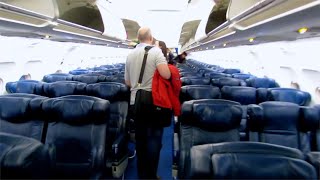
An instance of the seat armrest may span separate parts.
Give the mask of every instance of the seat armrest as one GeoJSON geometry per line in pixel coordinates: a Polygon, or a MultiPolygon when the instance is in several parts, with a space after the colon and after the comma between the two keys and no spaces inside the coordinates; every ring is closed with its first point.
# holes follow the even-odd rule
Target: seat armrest
{"type": "Polygon", "coordinates": [[[121,135],[117,137],[117,139],[113,142],[112,147],[112,160],[113,162],[117,162],[121,160],[125,155],[126,157],[128,153],[128,149],[127,147],[128,141],[127,137],[123,134],[121,134],[121,135]]]}
{"type": "Polygon", "coordinates": [[[174,133],[174,138],[173,136],[174,140],[174,145],[173,149],[174,147],[173,154],[173,163],[174,165],[178,165],[179,161],[180,153],[179,141],[179,137],[178,133],[174,133]]]}
{"type": "Polygon", "coordinates": [[[320,152],[318,151],[316,152],[310,152],[306,155],[306,159],[310,164],[314,166],[317,172],[319,178],[320,176],[320,152]]]}

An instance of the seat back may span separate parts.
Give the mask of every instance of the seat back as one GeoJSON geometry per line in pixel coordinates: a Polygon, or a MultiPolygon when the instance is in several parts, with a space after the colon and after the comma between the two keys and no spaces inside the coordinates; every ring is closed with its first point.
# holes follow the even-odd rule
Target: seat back
{"type": "Polygon", "coordinates": [[[192,146],[190,154],[190,162],[187,179],[316,179],[316,173],[315,168],[305,161],[304,160],[304,156],[299,150],[282,146],[270,144],[253,142],[226,142],[228,143],[211,144],[192,146]]]}
{"type": "Polygon", "coordinates": [[[240,73],[240,70],[238,69],[225,69],[224,68],[223,73],[230,74],[240,73]]]}
{"type": "Polygon", "coordinates": [[[84,75],[76,75],[72,77],[73,82],[74,81],[77,81],[85,83],[90,84],[101,82],[104,82],[106,78],[107,77],[103,75],[91,74],[88,74],[84,75]]]}
{"type": "Polygon", "coordinates": [[[239,73],[235,73],[231,75],[233,76],[231,77],[244,80],[251,78],[252,78],[256,77],[250,74],[239,73]]]}
{"type": "Polygon", "coordinates": [[[267,88],[269,89],[263,88],[258,88],[257,90],[258,102],[272,101],[276,101],[289,102],[294,103],[301,106],[305,106],[309,105],[310,101],[311,101],[311,97],[310,93],[302,91],[296,89],[288,88],[267,88]]]}
{"type": "Polygon", "coordinates": [[[90,73],[90,71],[86,69],[78,69],[70,71],[69,70],[69,74],[76,75],[86,74],[90,73]]]}
{"type": "Polygon", "coordinates": [[[211,83],[214,87],[215,86],[222,88],[224,86],[246,86],[246,83],[242,80],[234,78],[224,77],[225,78],[213,79],[212,78],[211,83]]]}
{"type": "Polygon", "coordinates": [[[210,80],[209,78],[201,77],[184,77],[180,78],[181,80],[182,86],[189,85],[210,85],[210,80]]]}
{"type": "Polygon", "coordinates": [[[209,85],[190,85],[186,86],[182,86],[181,89],[180,98],[180,102],[182,103],[186,101],[192,100],[203,99],[219,99],[221,95],[220,94],[220,89],[217,87],[216,87],[209,85]]]}
{"type": "Polygon", "coordinates": [[[196,72],[180,72],[180,76],[183,77],[201,77],[201,74],[196,72]]]}
{"type": "Polygon", "coordinates": [[[258,105],[248,105],[248,113],[247,128],[249,132],[249,141],[263,142],[285,146],[299,149],[303,152],[310,152],[309,132],[319,128],[319,121],[317,118],[316,112],[314,108],[302,107],[292,103],[284,102],[265,102],[258,105]]]}
{"type": "MultiPolygon", "coordinates": [[[[126,121],[127,116],[128,112],[128,104],[130,96],[130,92],[127,86],[123,84],[114,82],[103,82],[99,83],[93,84],[88,84],[86,88],[86,95],[98,97],[102,99],[108,100],[110,103],[110,114],[108,126],[108,132],[110,133],[107,138],[108,142],[113,142],[117,137],[118,136],[125,133],[126,121]]],[[[110,145],[112,144],[108,144],[108,146],[110,145]]]]}
{"type": "Polygon", "coordinates": [[[19,80],[21,81],[12,82],[8,82],[6,85],[6,89],[8,93],[21,93],[36,94],[41,95],[42,93],[42,83],[38,81],[34,80],[19,80]]]}
{"type": "Polygon", "coordinates": [[[0,96],[0,132],[2,132],[14,134],[32,138],[41,141],[45,137],[46,131],[45,129],[47,124],[42,116],[41,111],[41,102],[48,98],[40,96],[31,94],[21,94],[17,93],[17,94],[4,95],[0,96]]]}
{"type": "Polygon", "coordinates": [[[318,105],[314,105],[313,108],[315,109],[318,119],[318,125],[314,126],[317,127],[319,128],[317,129],[313,129],[315,130],[311,131],[311,149],[314,151],[318,151],[319,153],[320,149],[320,104],[316,104],[318,105]]]}
{"type": "Polygon", "coordinates": [[[238,102],[243,105],[255,104],[257,103],[256,90],[255,88],[249,87],[231,86],[225,86],[221,88],[221,91],[222,99],[224,99],[238,102]]]}
{"type": "Polygon", "coordinates": [[[246,80],[247,86],[251,87],[260,88],[272,88],[279,87],[278,83],[275,82],[275,80],[267,78],[251,78],[246,80]]]}
{"type": "Polygon", "coordinates": [[[179,173],[179,177],[183,179],[185,172],[185,162],[189,157],[190,149],[192,146],[211,143],[215,143],[233,141],[240,141],[239,131],[240,123],[242,115],[242,110],[240,104],[236,102],[224,100],[193,100],[183,103],[182,108],[180,134],[180,150],[179,173]]]}
{"type": "Polygon", "coordinates": [[[84,95],[86,86],[87,84],[76,81],[58,81],[56,82],[43,84],[43,87],[44,95],[50,97],[59,97],[69,95],[84,95]]]}
{"type": "Polygon", "coordinates": [[[204,74],[204,76],[209,78],[212,79],[217,79],[227,77],[232,77],[230,76],[232,75],[223,73],[215,72],[208,72],[204,74]]]}
{"type": "Polygon", "coordinates": [[[68,81],[72,80],[73,75],[69,74],[61,73],[55,73],[53,74],[46,75],[43,77],[43,81],[49,83],[59,81],[68,81]]]}
{"type": "Polygon", "coordinates": [[[96,175],[102,172],[105,165],[105,152],[107,132],[107,126],[109,114],[109,109],[110,105],[109,101],[94,97],[86,96],[74,95],[72,96],[66,96],[57,98],[53,98],[45,100],[42,105],[42,109],[48,118],[49,122],[47,134],[45,143],[50,147],[54,147],[56,152],[55,159],[55,167],[54,167],[56,178],[88,178],[96,175]]]}
{"type": "Polygon", "coordinates": [[[12,134],[8,133],[0,132],[0,165],[1,163],[0,169],[1,173],[0,174],[0,179],[45,179],[50,178],[50,168],[51,161],[48,149],[44,146],[41,142],[34,139],[22,136],[12,134]]]}

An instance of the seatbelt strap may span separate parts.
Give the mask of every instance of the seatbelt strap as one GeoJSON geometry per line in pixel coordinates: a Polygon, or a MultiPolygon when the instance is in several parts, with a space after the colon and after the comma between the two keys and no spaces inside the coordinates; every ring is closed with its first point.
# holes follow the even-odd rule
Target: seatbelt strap
{"type": "Polygon", "coordinates": [[[143,60],[140,73],[138,83],[138,87],[140,87],[142,82],[143,77],[145,69],[147,57],[148,57],[148,51],[152,48],[154,47],[152,46],[146,46],[145,49],[144,57],[143,60]]]}

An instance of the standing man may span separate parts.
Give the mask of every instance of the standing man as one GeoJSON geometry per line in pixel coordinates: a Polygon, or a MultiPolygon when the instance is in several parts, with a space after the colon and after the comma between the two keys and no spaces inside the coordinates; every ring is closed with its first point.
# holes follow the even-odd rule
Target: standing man
{"type": "MultiPolygon", "coordinates": [[[[154,47],[149,50],[144,72],[142,81],[140,85],[138,85],[138,81],[145,52],[145,46],[152,46],[153,42],[153,38],[150,29],[146,27],[141,27],[138,32],[138,39],[140,43],[136,47],[132,52],[128,55],[125,68],[125,82],[131,89],[130,106],[134,105],[137,90],[142,89],[147,91],[151,91],[153,75],[157,69],[161,76],[165,79],[169,79],[171,75],[167,62],[160,48],[154,47]]],[[[136,142],[137,160],[138,172],[139,178],[144,179],[157,179],[157,172],[159,160],[160,152],[162,144],[163,127],[160,127],[148,125],[149,123],[143,124],[140,119],[135,119],[136,130],[135,132],[136,142]]],[[[152,119],[149,121],[152,122],[152,119]]]]}

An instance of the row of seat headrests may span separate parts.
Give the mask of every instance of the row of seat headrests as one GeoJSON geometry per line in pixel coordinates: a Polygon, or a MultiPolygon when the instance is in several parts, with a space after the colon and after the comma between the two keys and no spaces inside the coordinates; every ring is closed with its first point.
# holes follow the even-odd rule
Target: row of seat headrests
{"type": "Polygon", "coordinates": [[[104,122],[108,120],[109,115],[110,101],[94,97],[89,96],[73,95],[55,98],[51,98],[30,94],[16,93],[14,94],[2,95],[0,98],[1,103],[0,104],[0,119],[5,119],[12,122],[22,122],[29,118],[41,119],[42,116],[53,121],[63,121],[69,123],[95,123],[104,122]]]}
{"type": "Polygon", "coordinates": [[[46,75],[43,77],[43,81],[46,82],[51,83],[49,82],[64,81],[77,81],[89,84],[101,82],[117,82],[124,83],[124,75],[122,74],[106,76],[106,75],[100,73],[96,73],[86,74],[76,75],[60,73],[56,73],[52,74],[46,75]]]}
{"type": "Polygon", "coordinates": [[[123,73],[125,64],[123,63],[117,63],[119,64],[109,65],[101,65],[100,67],[96,67],[85,69],[77,69],[69,71],[69,74],[76,75],[86,74],[91,73],[102,73],[106,75],[115,75],[121,73],[123,73]]]}
{"type": "Polygon", "coordinates": [[[35,94],[50,97],[59,97],[69,95],[84,95],[93,96],[108,100],[112,102],[115,101],[128,101],[130,92],[129,93],[129,88],[125,85],[120,83],[112,82],[103,82],[92,84],[87,84],[75,81],[59,81],[51,83],[43,83],[43,82],[24,80],[26,81],[19,81],[11,83],[7,83],[6,88],[9,93],[22,93],[35,94]]]}
{"type": "Polygon", "coordinates": [[[181,88],[180,100],[181,102],[198,99],[225,99],[235,101],[240,103],[243,105],[254,104],[258,104],[262,102],[269,101],[278,101],[289,102],[297,104],[301,106],[308,106],[311,100],[311,96],[310,93],[302,91],[296,89],[286,88],[259,88],[257,89],[252,87],[230,86],[225,86],[220,89],[220,88],[208,85],[188,85],[181,88]]]}
{"type": "MultiPolygon", "coordinates": [[[[248,117],[247,118],[247,128],[256,131],[272,124],[278,130],[284,130],[289,131],[294,129],[297,123],[301,131],[315,130],[320,129],[320,105],[316,105],[312,107],[305,107],[295,104],[287,102],[265,102],[258,105],[248,105],[247,110],[248,117]]],[[[200,127],[203,129],[218,131],[224,131],[237,128],[240,124],[241,118],[242,120],[243,109],[239,103],[227,100],[212,100],[205,99],[201,100],[193,100],[185,102],[182,106],[181,122],[190,125],[200,127]]]]}

